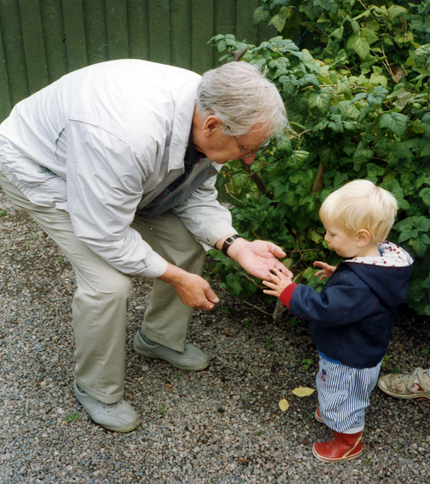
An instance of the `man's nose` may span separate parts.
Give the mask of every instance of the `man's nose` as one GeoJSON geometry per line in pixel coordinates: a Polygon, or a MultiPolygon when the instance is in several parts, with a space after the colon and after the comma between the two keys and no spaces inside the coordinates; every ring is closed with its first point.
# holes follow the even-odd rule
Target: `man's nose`
{"type": "Polygon", "coordinates": [[[246,164],[251,165],[255,158],[256,154],[253,155],[245,158],[243,158],[246,164]]]}

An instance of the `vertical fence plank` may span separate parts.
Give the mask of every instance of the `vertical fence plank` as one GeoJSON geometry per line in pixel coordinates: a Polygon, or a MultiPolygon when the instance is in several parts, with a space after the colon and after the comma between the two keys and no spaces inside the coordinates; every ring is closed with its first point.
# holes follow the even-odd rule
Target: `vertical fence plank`
{"type": "Polygon", "coordinates": [[[129,58],[129,52],[127,16],[127,4],[126,0],[106,0],[106,14],[107,36],[109,59],[111,60],[125,58],[129,58]]]}
{"type": "Polygon", "coordinates": [[[21,17],[22,31],[27,69],[29,87],[31,94],[46,86],[49,82],[42,26],[40,6],[38,0],[19,0],[19,5],[21,17]]]}
{"type": "Polygon", "coordinates": [[[10,100],[10,95],[7,71],[6,66],[5,54],[3,46],[3,38],[2,29],[0,23],[0,122],[5,119],[8,115],[11,109],[10,100]]]}
{"type": "MultiPolygon", "coordinates": [[[[264,22],[257,26],[257,41],[256,43],[257,45],[274,37],[277,35],[276,29],[271,25],[270,26],[266,23],[264,22]]],[[[262,3],[259,1],[258,6],[262,3]]]]}
{"type": "Polygon", "coordinates": [[[171,42],[170,46],[171,52],[171,63],[176,66],[191,69],[192,65],[191,55],[192,49],[191,0],[170,0],[170,22],[171,42]]]}
{"type": "Polygon", "coordinates": [[[19,7],[16,0],[2,0],[0,3],[0,20],[3,37],[4,54],[6,62],[6,66],[9,82],[10,101],[12,106],[22,99],[28,96],[29,92],[23,40],[21,26],[19,7]]]}
{"type": "Polygon", "coordinates": [[[128,20],[129,50],[131,58],[143,59],[148,60],[150,57],[149,32],[149,25],[148,2],[144,0],[128,0],[127,6],[128,20]]]}
{"type": "Polygon", "coordinates": [[[237,4],[236,0],[222,2],[216,1],[215,4],[214,17],[216,34],[231,34],[235,35],[236,33],[237,4]]]}
{"type": "Polygon", "coordinates": [[[192,0],[192,38],[191,42],[192,50],[191,56],[192,64],[192,70],[201,74],[214,67],[214,48],[207,43],[214,34],[214,0],[192,0]]]}
{"type": "Polygon", "coordinates": [[[67,57],[68,72],[73,71],[88,65],[88,61],[86,48],[85,21],[83,5],[82,0],[62,0],[63,19],[65,36],[65,42],[67,57]]]}
{"type": "Polygon", "coordinates": [[[85,31],[87,43],[87,52],[88,62],[90,65],[110,59],[109,58],[106,21],[105,3],[104,0],[83,0],[85,23],[85,31]]]}
{"type": "Polygon", "coordinates": [[[150,49],[150,60],[153,61],[166,64],[170,64],[171,61],[170,56],[170,39],[169,20],[170,0],[158,0],[157,2],[149,1],[148,8],[149,17],[150,49]]]}
{"type": "Polygon", "coordinates": [[[46,51],[46,59],[49,78],[49,82],[52,82],[66,74],[68,69],[67,60],[67,55],[64,29],[63,22],[63,14],[60,2],[49,0],[40,0],[40,6],[42,14],[42,21],[44,42],[46,51]]]}
{"type": "Polygon", "coordinates": [[[241,41],[245,40],[255,45],[257,40],[257,30],[253,23],[253,15],[255,10],[259,5],[259,0],[237,0],[236,32],[236,36],[237,40],[241,41]]]}

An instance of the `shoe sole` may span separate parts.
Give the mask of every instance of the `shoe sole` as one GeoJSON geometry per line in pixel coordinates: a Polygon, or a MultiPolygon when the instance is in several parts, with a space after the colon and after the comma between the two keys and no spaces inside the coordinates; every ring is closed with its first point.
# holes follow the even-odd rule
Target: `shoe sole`
{"type": "Polygon", "coordinates": [[[323,419],[317,415],[319,414],[317,413],[318,409],[317,409],[314,414],[314,416],[317,421],[321,423],[324,423],[323,419]]]}
{"type": "Polygon", "coordinates": [[[395,398],[408,399],[412,399],[421,398],[430,399],[430,395],[428,394],[407,394],[403,395],[401,394],[397,394],[386,389],[384,389],[378,382],[378,388],[383,392],[390,396],[391,396],[395,398]]]}
{"type": "Polygon", "coordinates": [[[319,455],[316,451],[314,446],[312,450],[315,457],[322,462],[340,462],[354,459],[355,458],[360,456],[363,450],[362,448],[358,453],[356,453],[343,458],[335,458],[331,459],[329,458],[325,458],[319,455]]]}
{"type": "Polygon", "coordinates": [[[131,431],[135,429],[141,424],[141,420],[139,419],[136,423],[129,427],[125,428],[121,428],[121,429],[108,426],[102,424],[98,422],[97,422],[93,419],[94,422],[99,425],[108,430],[121,433],[126,433],[131,431]]]}
{"type": "Polygon", "coordinates": [[[188,371],[200,371],[205,369],[209,367],[209,362],[199,367],[194,367],[192,368],[179,365],[161,357],[157,356],[152,353],[146,351],[136,347],[136,345],[134,345],[134,351],[141,356],[147,357],[148,358],[160,360],[164,361],[181,370],[188,371]]]}

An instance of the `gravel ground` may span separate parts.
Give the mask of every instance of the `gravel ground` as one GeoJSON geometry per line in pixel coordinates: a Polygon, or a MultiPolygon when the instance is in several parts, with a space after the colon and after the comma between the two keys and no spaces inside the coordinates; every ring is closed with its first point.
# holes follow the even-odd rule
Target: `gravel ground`
{"type": "MultiPolygon", "coordinates": [[[[331,431],[313,418],[318,395],[299,398],[291,392],[297,387],[314,387],[317,354],[305,322],[292,320],[285,311],[280,323],[274,325],[270,315],[274,308],[255,301],[252,306],[220,293],[221,301],[212,313],[196,312],[188,338],[211,356],[211,367],[200,373],[178,371],[165,363],[139,357],[132,351],[132,342],[147,303],[151,284],[144,280],[136,280],[127,333],[126,396],[142,416],[143,424],[129,435],[106,431],[92,422],[73,395],[74,342],[71,325],[71,300],[76,284],[70,265],[24,212],[14,208],[0,192],[0,274],[0,483],[110,483],[186,484],[223,483],[430,483],[430,466],[424,457],[430,443],[429,400],[395,400],[376,389],[372,395],[364,436],[364,451],[360,458],[345,463],[325,464],[315,459],[312,453],[312,442],[331,438],[331,431]],[[291,406],[284,414],[277,405],[284,397],[291,406]],[[302,360],[313,361],[308,369],[302,360]]],[[[429,318],[418,318],[402,307],[398,313],[384,373],[394,369],[410,370],[417,366],[427,367],[430,360],[429,318]]]]}

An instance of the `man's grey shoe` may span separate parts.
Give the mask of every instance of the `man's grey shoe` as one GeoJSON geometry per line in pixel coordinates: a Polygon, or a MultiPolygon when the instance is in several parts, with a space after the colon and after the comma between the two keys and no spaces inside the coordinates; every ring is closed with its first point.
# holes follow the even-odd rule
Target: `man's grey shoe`
{"type": "Polygon", "coordinates": [[[198,348],[191,344],[187,343],[185,347],[185,351],[182,353],[161,345],[150,340],[138,330],[134,339],[134,348],[135,352],[142,356],[157,359],[161,359],[166,361],[178,369],[192,371],[198,371],[206,369],[209,365],[209,358],[198,348]]]}
{"type": "Polygon", "coordinates": [[[140,423],[140,419],[137,413],[129,403],[123,399],[116,403],[112,404],[107,404],[97,400],[81,389],[80,389],[75,380],[74,387],[74,391],[78,400],[83,406],[93,420],[96,423],[109,430],[120,432],[128,432],[136,428],[140,423]]]}

